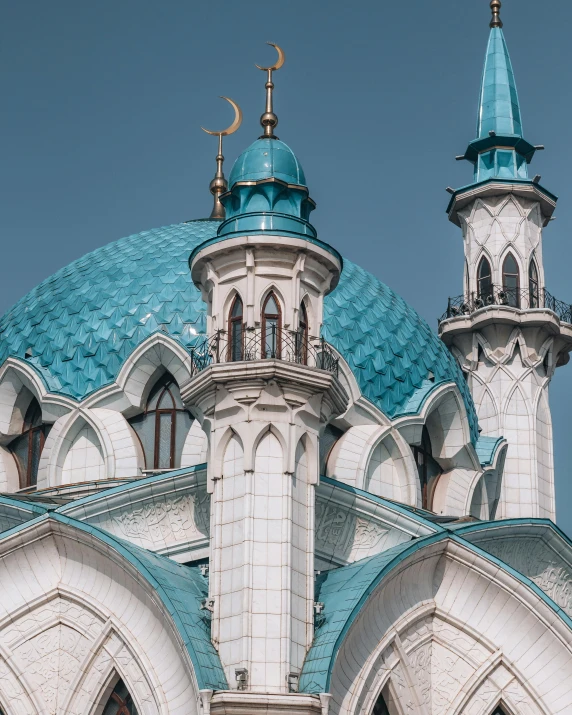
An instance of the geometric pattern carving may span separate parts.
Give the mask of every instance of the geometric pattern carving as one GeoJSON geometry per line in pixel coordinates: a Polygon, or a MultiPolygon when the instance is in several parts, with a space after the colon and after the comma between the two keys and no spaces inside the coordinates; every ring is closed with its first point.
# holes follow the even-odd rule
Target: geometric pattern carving
{"type": "Polygon", "coordinates": [[[70,685],[89,649],[89,640],[77,631],[66,625],[59,624],[52,627],[20,645],[14,652],[19,668],[36,697],[41,703],[45,712],[54,715],[62,712],[62,705],[70,685]]]}

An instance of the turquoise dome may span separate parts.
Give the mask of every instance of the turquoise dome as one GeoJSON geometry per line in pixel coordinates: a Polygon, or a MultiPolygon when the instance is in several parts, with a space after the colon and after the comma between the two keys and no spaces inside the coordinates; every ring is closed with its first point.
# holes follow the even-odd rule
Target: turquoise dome
{"type": "MultiPolygon", "coordinates": [[[[43,379],[48,390],[79,400],[115,380],[122,365],[139,343],[160,330],[188,349],[204,336],[206,329],[206,308],[199,291],[192,283],[188,263],[190,252],[203,242],[216,237],[219,221],[198,220],[151,230],[131,236],[97,249],[57,272],[25,296],[0,319],[0,365],[10,356],[26,360],[43,379]]],[[[474,441],[478,438],[476,413],[468,388],[456,361],[423,319],[399,297],[369,273],[346,260],[338,286],[324,301],[324,336],[346,359],[365,397],[391,417],[418,412],[428,394],[440,383],[454,380],[464,397],[474,441]]]]}
{"type": "Polygon", "coordinates": [[[250,182],[273,178],[279,179],[287,183],[306,186],[306,179],[302,168],[293,151],[283,142],[277,139],[258,139],[245,150],[236,160],[231,170],[229,178],[229,188],[238,182],[250,182]]]}

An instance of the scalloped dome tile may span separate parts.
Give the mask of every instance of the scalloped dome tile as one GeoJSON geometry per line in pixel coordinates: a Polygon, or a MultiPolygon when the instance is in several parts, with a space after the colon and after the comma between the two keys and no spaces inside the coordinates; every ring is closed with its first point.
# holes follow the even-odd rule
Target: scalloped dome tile
{"type": "MultiPolygon", "coordinates": [[[[78,400],[114,380],[126,359],[136,346],[152,334],[161,330],[189,349],[206,331],[206,310],[199,291],[192,283],[188,263],[190,252],[204,241],[215,237],[219,223],[208,220],[198,220],[151,230],[124,238],[98,249],[63,268],[27,294],[0,319],[0,365],[10,356],[26,359],[28,349],[33,355],[27,360],[39,373],[50,390],[78,400]]],[[[391,418],[418,410],[429,392],[427,378],[430,371],[434,376],[433,388],[442,382],[453,381],[458,385],[466,404],[474,442],[478,437],[477,419],[471,396],[456,361],[422,318],[395,293],[369,273],[346,260],[339,285],[324,301],[324,336],[346,359],[364,395],[391,418]]]]}

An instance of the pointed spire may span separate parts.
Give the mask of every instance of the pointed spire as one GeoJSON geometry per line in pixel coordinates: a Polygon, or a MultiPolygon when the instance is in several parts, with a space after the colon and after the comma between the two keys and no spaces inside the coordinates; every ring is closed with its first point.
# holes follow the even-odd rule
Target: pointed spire
{"type": "Polygon", "coordinates": [[[261,117],[260,122],[264,130],[264,134],[259,138],[277,139],[274,130],[278,123],[278,118],[273,109],[273,93],[274,85],[272,79],[272,72],[281,68],[285,60],[285,55],[282,49],[276,44],[271,42],[267,42],[268,45],[272,46],[277,50],[278,58],[275,64],[270,67],[263,67],[255,65],[260,70],[267,72],[267,80],[265,85],[266,91],[266,111],[261,117]]]}
{"type": "Polygon", "coordinates": [[[226,215],[225,209],[220,200],[220,196],[228,190],[228,184],[224,175],[223,168],[224,157],[222,153],[222,137],[227,136],[235,132],[240,127],[242,120],[242,112],[239,106],[232,100],[226,97],[221,97],[230,103],[235,111],[235,118],[232,124],[226,129],[219,132],[206,129],[201,127],[205,132],[211,135],[218,136],[218,152],[216,158],[217,169],[214,177],[209,186],[210,191],[214,198],[214,203],[210,218],[216,220],[224,220],[226,215]]]}
{"type": "Polygon", "coordinates": [[[502,29],[502,23],[498,15],[501,0],[492,0],[493,17],[483,72],[479,104],[479,110],[477,122],[477,138],[484,138],[492,132],[500,136],[514,135],[522,137],[522,129],[521,114],[513,70],[508,50],[502,29]]]}
{"type": "Polygon", "coordinates": [[[214,199],[213,208],[209,218],[224,220],[226,213],[224,207],[220,201],[220,195],[224,193],[228,190],[228,184],[224,175],[223,168],[224,157],[222,153],[222,134],[219,134],[218,151],[216,158],[217,168],[215,175],[209,186],[210,191],[214,199]]]}
{"type": "Polygon", "coordinates": [[[492,13],[492,18],[490,22],[490,27],[492,28],[497,27],[502,28],[503,26],[502,19],[501,21],[500,16],[501,0],[491,0],[490,6],[492,13]]]}

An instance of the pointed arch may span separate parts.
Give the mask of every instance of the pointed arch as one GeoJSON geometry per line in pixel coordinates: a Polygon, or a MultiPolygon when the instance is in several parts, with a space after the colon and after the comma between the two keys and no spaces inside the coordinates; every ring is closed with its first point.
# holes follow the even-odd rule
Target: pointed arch
{"type": "Polygon", "coordinates": [[[185,407],[181,398],[179,387],[173,375],[165,369],[151,386],[143,413],[130,419],[130,424],[140,441],[145,460],[146,468],[150,470],[174,469],[180,466],[184,443],[192,427],[193,419],[185,407]]]}
{"type": "Polygon", "coordinates": [[[493,297],[493,280],[491,263],[485,254],[484,251],[478,263],[477,272],[477,293],[479,298],[485,303],[493,297]]]}
{"type": "Polygon", "coordinates": [[[512,251],[508,251],[504,257],[502,264],[502,289],[505,295],[506,304],[512,307],[520,308],[520,285],[521,281],[519,264],[512,251]]]}
{"type": "MultiPolygon", "coordinates": [[[[14,457],[18,470],[20,487],[23,488],[36,486],[37,482],[40,459],[49,427],[43,423],[41,407],[37,399],[29,393],[31,397],[23,417],[21,434],[9,443],[9,449],[14,457]]],[[[29,390],[24,387],[21,394],[29,390]]]]}
{"type": "Polygon", "coordinates": [[[132,696],[124,682],[120,677],[117,677],[115,685],[112,690],[102,711],[102,715],[140,715],[132,696]]]}
{"type": "Polygon", "coordinates": [[[140,344],[126,360],[114,384],[101,388],[81,404],[88,407],[108,407],[121,412],[127,418],[132,417],[144,410],[149,393],[158,378],[166,371],[172,375],[179,387],[183,387],[193,376],[193,366],[190,354],[174,339],[163,333],[155,333],[140,344]]]}
{"type": "Polygon", "coordinates": [[[261,326],[262,330],[261,349],[261,356],[263,359],[268,358],[273,358],[279,356],[281,348],[281,337],[283,309],[280,301],[275,291],[271,289],[266,295],[262,304],[261,315],[261,326]]]}
{"type": "Polygon", "coordinates": [[[529,263],[528,273],[529,291],[529,308],[535,309],[540,307],[540,292],[539,273],[534,254],[532,254],[529,263]]]}
{"type": "Polygon", "coordinates": [[[236,292],[229,306],[227,326],[228,334],[228,361],[239,361],[243,359],[244,355],[244,329],[245,325],[244,310],[244,306],[240,293],[236,292]]]}
{"type": "MultiPolygon", "coordinates": [[[[7,435],[14,435],[20,434],[25,411],[33,397],[44,408],[49,398],[50,413],[56,412],[58,417],[77,403],[72,400],[58,396],[49,396],[41,379],[31,366],[16,358],[8,358],[0,369],[0,433],[7,435]]],[[[55,418],[51,417],[50,422],[55,418]]]]}

